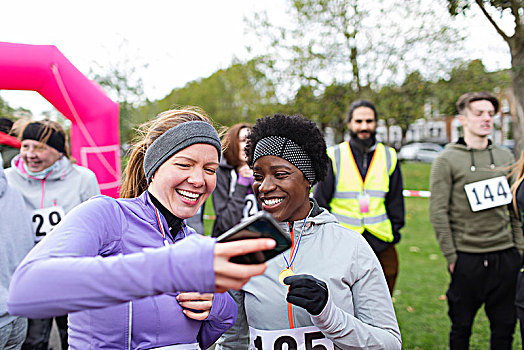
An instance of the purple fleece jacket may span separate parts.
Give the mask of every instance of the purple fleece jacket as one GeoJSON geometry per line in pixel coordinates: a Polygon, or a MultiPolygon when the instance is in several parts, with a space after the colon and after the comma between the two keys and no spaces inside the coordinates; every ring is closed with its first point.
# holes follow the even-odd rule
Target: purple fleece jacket
{"type": "MultiPolygon", "coordinates": [[[[31,251],[16,271],[11,282],[8,309],[11,314],[34,318],[45,318],[69,313],[69,349],[146,349],[182,343],[199,343],[204,350],[235,323],[237,309],[235,303],[227,293],[215,294],[211,313],[205,321],[192,320],[185,316],[175,297],[182,291],[213,292],[215,287],[213,264],[215,240],[194,233],[192,229],[186,227],[187,239],[181,230],[174,238],[169,236],[170,245],[164,248],[153,205],[146,191],[137,198],[116,200],[108,197],[98,196],[80,205],[71,211],[54,230],[31,251]]],[[[166,220],[161,216],[165,232],[170,234],[166,220]]]]}

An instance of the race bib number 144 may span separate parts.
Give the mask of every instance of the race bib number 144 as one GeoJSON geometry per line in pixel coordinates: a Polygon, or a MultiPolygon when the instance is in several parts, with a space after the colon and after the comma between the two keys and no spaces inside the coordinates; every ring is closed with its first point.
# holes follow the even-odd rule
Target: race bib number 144
{"type": "Polygon", "coordinates": [[[511,203],[512,199],[511,191],[507,180],[505,176],[502,176],[493,178],[464,185],[464,187],[470,206],[473,212],[505,205],[511,203]]]}

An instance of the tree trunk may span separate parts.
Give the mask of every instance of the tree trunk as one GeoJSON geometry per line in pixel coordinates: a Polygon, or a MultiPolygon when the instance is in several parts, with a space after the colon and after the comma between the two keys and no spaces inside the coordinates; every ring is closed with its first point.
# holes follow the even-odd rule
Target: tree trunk
{"type": "Polygon", "coordinates": [[[515,111],[514,124],[515,154],[517,158],[519,157],[524,148],[524,35],[514,35],[514,42],[510,42],[510,47],[512,58],[512,89],[514,99],[513,103],[515,111]]]}

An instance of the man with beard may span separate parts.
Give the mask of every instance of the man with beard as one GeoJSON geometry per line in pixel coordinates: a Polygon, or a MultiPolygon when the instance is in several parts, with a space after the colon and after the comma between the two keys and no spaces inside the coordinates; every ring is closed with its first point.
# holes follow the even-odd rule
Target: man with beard
{"type": "Polygon", "coordinates": [[[351,136],[350,140],[329,148],[328,153],[331,162],[326,179],[314,187],[313,194],[319,205],[328,209],[334,214],[342,225],[361,233],[370,245],[377,256],[382,266],[390,292],[392,295],[398,272],[398,259],[396,250],[394,245],[400,240],[400,230],[404,225],[404,202],[402,193],[403,185],[400,167],[395,150],[377,141],[375,137],[378,117],[375,106],[368,100],[357,100],[351,104],[347,119],[347,123],[351,136]]]}

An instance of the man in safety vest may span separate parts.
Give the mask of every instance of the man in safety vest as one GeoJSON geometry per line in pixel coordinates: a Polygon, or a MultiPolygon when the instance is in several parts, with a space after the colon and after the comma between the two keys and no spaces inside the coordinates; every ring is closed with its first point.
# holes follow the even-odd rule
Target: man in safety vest
{"type": "Polygon", "coordinates": [[[508,211],[512,198],[510,189],[506,176],[513,161],[513,157],[510,152],[494,145],[488,138],[493,129],[495,115],[499,110],[499,103],[495,96],[484,92],[470,92],[461,96],[456,104],[464,134],[456,143],[450,143],[432,164],[430,180],[430,218],[451,276],[451,281],[447,292],[448,314],[451,320],[450,349],[467,349],[475,316],[479,308],[484,304],[491,331],[491,349],[511,349],[516,320],[515,298],[516,282],[520,264],[520,255],[524,247],[524,240],[518,219],[508,211]]]}
{"type": "Polygon", "coordinates": [[[400,240],[400,230],[404,225],[404,212],[403,185],[400,167],[395,150],[378,142],[375,137],[378,117],[375,106],[368,100],[357,100],[351,105],[347,120],[347,124],[350,132],[350,140],[329,148],[328,153],[331,162],[326,179],[314,187],[313,194],[319,205],[328,209],[339,220],[340,224],[362,234],[374,251],[382,266],[390,292],[392,295],[398,272],[398,259],[396,250],[394,245],[400,240]]]}

